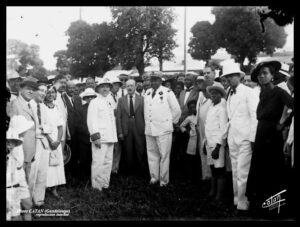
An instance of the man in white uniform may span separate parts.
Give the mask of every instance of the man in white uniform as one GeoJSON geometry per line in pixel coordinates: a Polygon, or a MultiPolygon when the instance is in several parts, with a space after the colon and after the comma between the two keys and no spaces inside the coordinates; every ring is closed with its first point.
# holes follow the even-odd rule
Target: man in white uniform
{"type": "Polygon", "coordinates": [[[166,186],[169,182],[169,169],[170,155],[172,140],[173,124],[177,123],[180,117],[181,113],[180,107],[173,91],[165,87],[161,86],[162,80],[162,72],[156,72],[151,74],[151,87],[153,88],[147,90],[144,99],[145,127],[148,161],[151,179],[149,184],[154,184],[159,181],[161,186],[166,186]]]}
{"type": "Polygon", "coordinates": [[[257,124],[256,111],[259,100],[257,93],[252,89],[240,83],[241,77],[245,75],[240,69],[238,64],[228,64],[223,67],[223,75],[227,78],[231,88],[227,101],[227,110],[229,121],[228,128],[228,142],[232,167],[233,186],[234,194],[234,205],[236,205],[238,211],[244,211],[249,209],[249,202],[245,194],[252,153],[252,148],[254,144],[256,132],[257,124]]]}
{"type": "MultiPolygon", "coordinates": [[[[118,99],[121,97],[118,97],[118,93],[123,84],[122,83],[119,79],[119,78],[116,77],[111,79],[112,86],[113,86],[111,91],[110,94],[110,95],[113,100],[112,102],[114,103],[114,108],[115,118],[116,116],[117,107],[118,103],[118,99]]],[[[121,141],[120,141],[116,143],[115,142],[113,156],[112,172],[113,174],[117,174],[119,171],[119,166],[121,157],[122,147],[121,141]]]]}
{"type": "Polygon", "coordinates": [[[110,94],[110,90],[112,85],[108,78],[102,79],[102,77],[96,87],[96,91],[99,95],[94,99],[90,103],[88,108],[87,119],[87,124],[91,139],[92,145],[92,160],[91,175],[92,187],[97,189],[101,192],[103,188],[107,188],[109,187],[111,171],[112,167],[114,143],[118,141],[117,140],[116,122],[114,112],[114,106],[111,99],[110,94]]]}

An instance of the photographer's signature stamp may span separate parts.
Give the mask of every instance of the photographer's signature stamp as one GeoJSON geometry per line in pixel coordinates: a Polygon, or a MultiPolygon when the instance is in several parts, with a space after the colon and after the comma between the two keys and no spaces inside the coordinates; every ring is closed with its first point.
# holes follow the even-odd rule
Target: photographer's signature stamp
{"type": "Polygon", "coordinates": [[[286,199],[282,198],[282,194],[287,191],[285,190],[282,191],[274,195],[269,198],[262,204],[262,208],[269,208],[269,210],[274,210],[272,209],[278,208],[278,215],[280,212],[280,207],[286,204],[286,202],[285,204],[286,199]]]}

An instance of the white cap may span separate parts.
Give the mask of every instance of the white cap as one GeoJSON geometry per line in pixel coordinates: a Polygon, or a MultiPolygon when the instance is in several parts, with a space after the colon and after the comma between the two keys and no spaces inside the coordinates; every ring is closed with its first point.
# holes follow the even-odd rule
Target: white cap
{"type": "Polygon", "coordinates": [[[80,96],[82,98],[89,96],[97,96],[96,92],[91,88],[87,88],[84,90],[85,91],[81,93],[80,96]]]}
{"type": "Polygon", "coordinates": [[[242,76],[243,76],[246,74],[240,70],[240,67],[238,63],[226,63],[228,64],[224,64],[223,67],[223,74],[220,76],[223,77],[227,75],[238,73],[239,74],[242,76]]]}

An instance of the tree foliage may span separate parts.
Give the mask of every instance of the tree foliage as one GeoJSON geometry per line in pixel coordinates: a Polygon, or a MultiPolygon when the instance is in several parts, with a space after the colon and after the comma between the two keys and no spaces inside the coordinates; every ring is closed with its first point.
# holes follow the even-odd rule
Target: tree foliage
{"type": "Polygon", "coordinates": [[[121,63],[125,69],[131,69],[134,65],[141,76],[144,72],[144,68],[150,64],[150,58],[157,57],[162,65],[162,60],[169,60],[173,57],[172,50],[177,46],[173,39],[177,31],[171,27],[174,20],[173,9],[168,7],[111,7],[111,10],[113,18],[113,22],[112,24],[116,34],[116,38],[114,46],[115,50],[118,50],[116,54],[116,62],[121,63]]]}
{"type": "Polygon", "coordinates": [[[56,69],[59,73],[64,74],[64,75],[69,73],[70,69],[70,60],[67,55],[67,51],[65,50],[59,50],[55,52],[53,56],[55,57],[57,61],[56,64],[56,69]]]}
{"type": "Polygon", "coordinates": [[[39,54],[39,46],[35,45],[36,44],[29,45],[19,40],[11,39],[10,38],[7,42],[7,53],[10,57],[7,62],[7,67],[16,70],[19,74],[20,76],[24,77],[30,75],[39,77],[41,75],[46,75],[46,70],[43,66],[43,61],[40,59],[39,54]]]}
{"type": "Polygon", "coordinates": [[[70,59],[70,73],[74,78],[81,77],[96,76],[102,74],[113,67],[112,62],[110,56],[110,48],[114,39],[114,35],[110,27],[106,23],[89,25],[89,24],[83,21],[79,20],[79,21],[72,22],[66,33],[69,37],[67,46],[66,57],[70,59]]]}
{"type": "Polygon", "coordinates": [[[194,59],[201,60],[208,62],[212,55],[214,55],[218,49],[219,48],[216,42],[212,24],[208,21],[200,21],[195,24],[191,29],[191,33],[193,34],[189,43],[189,47],[190,47],[188,51],[194,59]]]}
{"type": "Polygon", "coordinates": [[[274,53],[275,48],[282,48],[285,44],[287,35],[282,27],[277,26],[272,20],[268,19],[265,22],[266,32],[262,33],[259,18],[256,12],[250,7],[213,7],[212,12],[216,18],[214,25],[215,37],[219,47],[223,47],[234,57],[236,61],[242,65],[245,59],[249,58],[249,64],[256,62],[257,56],[260,52],[265,52],[270,55],[274,53]]]}

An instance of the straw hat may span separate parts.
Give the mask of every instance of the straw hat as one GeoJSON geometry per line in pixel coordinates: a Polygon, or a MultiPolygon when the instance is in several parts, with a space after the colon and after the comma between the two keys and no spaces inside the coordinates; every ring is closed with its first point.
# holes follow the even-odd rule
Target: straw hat
{"type": "Polygon", "coordinates": [[[259,63],[252,72],[251,75],[251,80],[255,82],[258,82],[257,77],[258,77],[258,73],[261,68],[264,67],[272,66],[276,71],[279,71],[281,68],[281,63],[278,61],[266,61],[259,63]]]}
{"type": "Polygon", "coordinates": [[[215,85],[209,86],[206,88],[208,93],[210,94],[212,90],[216,90],[219,91],[222,95],[222,97],[225,97],[226,96],[226,92],[222,85],[217,84],[213,84],[215,85]]]}
{"type": "Polygon", "coordinates": [[[240,76],[244,76],[246,74],[240,70],[239,64],[235,63],[226,63],[228,64],[224,64],[223,69],[223,75],[222,73],[221,77],[227,76],[231,74],[240,74],[240,76]]]}
{"type": "Polygon", "coordinates": [[[38,82],[38,80],[34,78],[27,78],[20,84],[20,88],[24,88],[22,87],[27,86],[33,88],[34,90],[38,90],[38,86],[39,86],[37,82],[38,82]]]}

